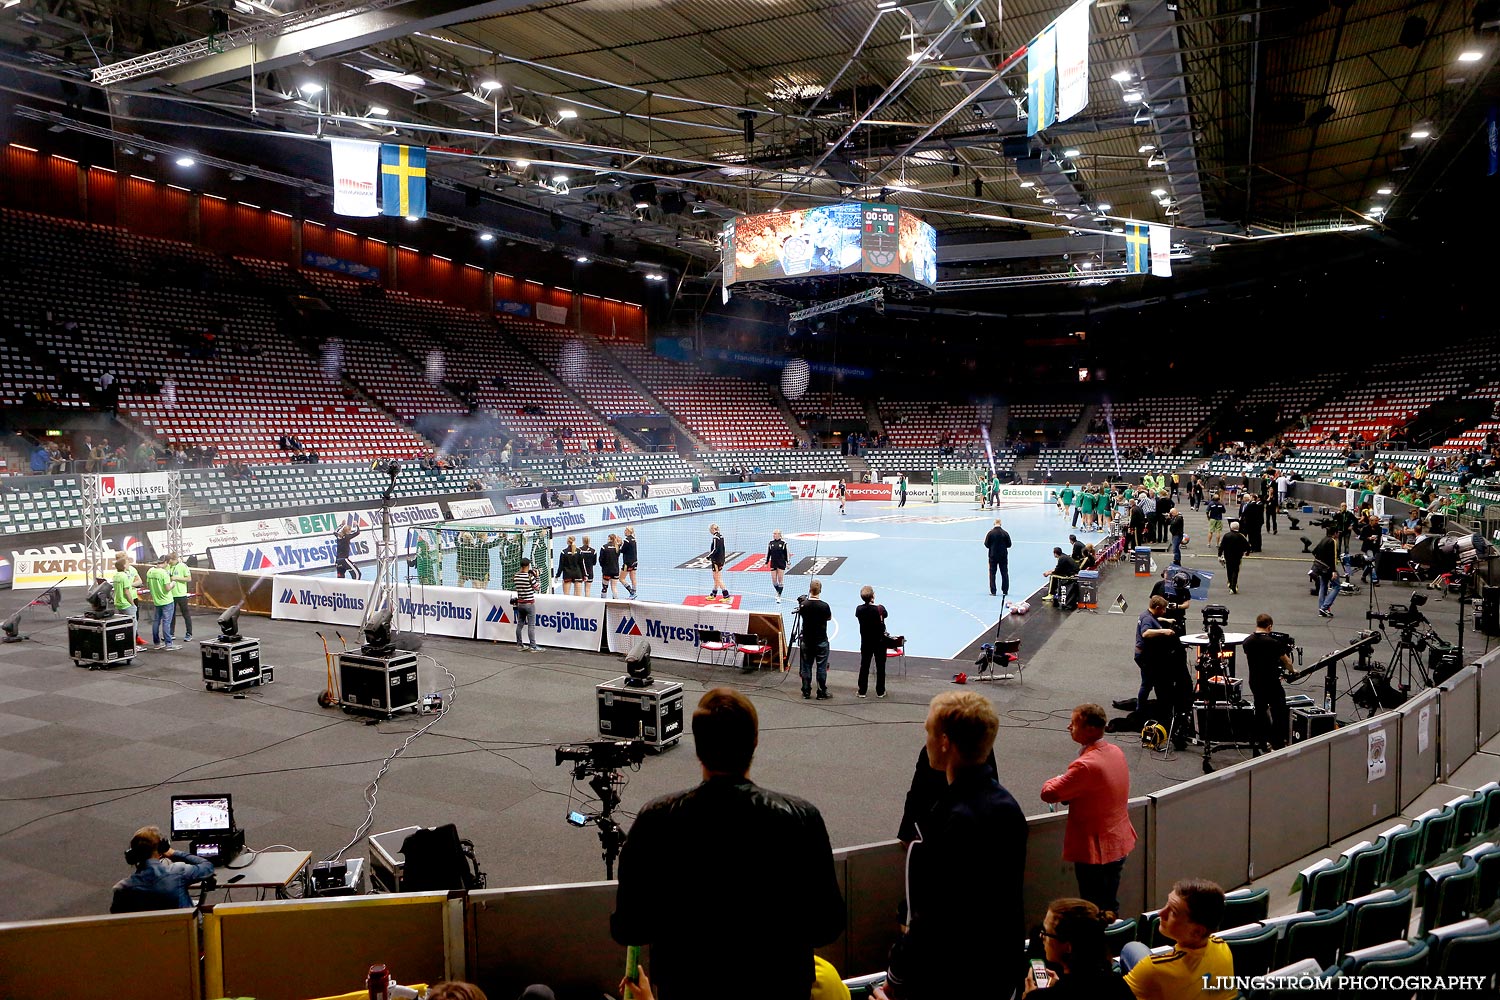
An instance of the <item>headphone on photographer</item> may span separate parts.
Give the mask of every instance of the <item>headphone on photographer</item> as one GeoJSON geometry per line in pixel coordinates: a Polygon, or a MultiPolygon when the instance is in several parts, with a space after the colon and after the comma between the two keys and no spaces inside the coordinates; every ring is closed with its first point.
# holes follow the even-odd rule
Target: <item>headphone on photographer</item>
{"type": "Polygon", "coordinates": [[[144,828],[132,838],[131,847],[124,852],[124,856],[127,863],[138,867],[150,860],[153,855],[157,853],[164,854],[170,850],[170,842],[155,828],[144,828]],[[158,838],[154,844],[149,843],[144,831],[148,829],[154,831],[158,838]]]}

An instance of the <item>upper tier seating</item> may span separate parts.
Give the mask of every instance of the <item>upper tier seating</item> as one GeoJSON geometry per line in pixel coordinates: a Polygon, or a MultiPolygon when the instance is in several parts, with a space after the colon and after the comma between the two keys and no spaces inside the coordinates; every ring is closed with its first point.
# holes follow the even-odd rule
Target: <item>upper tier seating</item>
{"type": "Polygon", "coordinates": [[[538,321],[506,317],[500,324],[549,367],[551,371],[595,410],[609,417],[633,414],[657,414],[660,407],[641,395],[618,371],[618,362],[604,356],[584,337],[562,327],[538,321]]]}
{"type": "Polygon", "coordinates": [[[827,420],[837,423],[856,423],[864,426],[868,419],[864,404],[858,399],[833,391],[808,391],[796,399],[788,399],[788,406],[800,421],[812,419],[827,420]]]}
{"type": "Polygon", "coordinates": [[[879,406],[883,427],[893,447],[926,447],[946,443],[956,445],[972,444],[981,440],[980,427],[989,425],[993,411],[992,406],[928,401],[898,401],[881,399],[879,406]]]}
{"type": "Polygon", "coordinates": [[[718,452],[701,456],[702,460],[718,473],[726,473],[733,469],[742,468],[753,478],[760,475],[780,475],[823,478],[850,478],[852,474],[846,458],[837,450],[796,449],[785,451],[736,451],[718,452]]]}
{"type": "Polygon", "coordinates": [[[0,294],[18,327],[58,363],[90,383],[111,371],[120,386],[120,409],[167,443],[215,445],[222,460],[269,461],[282,457],[275,438],[286,432],[325,459],[367,460],[376,456],[407,455],[426,446],[424,440],[373,407],[347,398],[342,387],[322,377],[315,362],[278,332],[275,315],[231,262],[186,244],[142,237],[117,230],[5,210],[0,217],[11,233],[0,244],[0,294]]]}
{"type": "Polygon", "coordinates": [[[0,342],[0,407],[31,405],[33,394],[52,398],[53,405],[71,408],[83,408],[89,404],[76,393],[65,389],[54,375],[35,363],[19,344],[0,342]]]}
{"type": "Polygon", "coordinates": [[[559,432],[566,452],[588,451],[598,438],[613,442],[614,429],[571,397],[546,369],[540,369],[490,317],[443,303],[382,289],[376,285],[310,269],[302,273],[331,305],[351,316],[371,330],[391,338],[412,357],[423,359],[424,367],[449,383],[474,383],[473,401],[493,413],[505,427],[539,447],[554,449],[559,432]]]}
{"type": "Polygon", "coordinates": [[[1115,446],[1123,450],[1138,447],[1150,448],[1158,451],[1175,449],[1207,419],[1229,394],[1221,390],[1206,396],[1145,396],[1099,408],[1094,419],[1109,428],[1111,420],[1115,446]]]}
{"type": "Polygon", "coordinates": [[[586,465],[570,465],[567,459],[551,457],[529,457],[516,459],[513,464],[516,470],[531,479],[555,485],[580,486],[604,481],[607,473],[613,473],[615,481],[625,486],[635,486],[643,476],[650,482],[666,480],[689,480],[697,469],[676,455],[664,453],[631,453],[619,454],[607,453],[588,456],[586,465]]]}
{"type": "Polygon", "coordinates": [[[714,449],[787,448],[793,439],[793,431],[776,405],[769,386],[762,383],[706,374],[695,368],[659,357],[640,345],[617,343],[608,345],[610,352],[623,363],[670,412],[697,437],[714,449]]]}

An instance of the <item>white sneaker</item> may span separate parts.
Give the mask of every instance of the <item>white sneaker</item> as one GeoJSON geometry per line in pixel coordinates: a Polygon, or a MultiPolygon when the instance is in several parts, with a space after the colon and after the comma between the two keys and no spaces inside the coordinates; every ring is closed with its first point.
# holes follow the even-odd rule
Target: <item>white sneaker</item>
{"type": "Polygon", "coordinates": [[[163,647],[164,650],[169,651],[175,651],[180,649],[181,647],[177,645],[173,644],[168,644],[163,647]]]}
{"type": "Polygon", "coordinates": [[[159,651],[165,648],[164,644],[160,643],[156,643],[148,647],[149,650],[154,651],[159,651]]]}

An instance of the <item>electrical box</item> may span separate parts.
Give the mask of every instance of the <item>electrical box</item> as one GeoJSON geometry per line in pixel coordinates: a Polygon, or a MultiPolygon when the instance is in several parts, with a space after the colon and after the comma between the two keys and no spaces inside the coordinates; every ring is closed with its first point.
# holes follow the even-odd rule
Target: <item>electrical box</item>
{"type": "Polygon", "coordinates": [[[106,669],[112,666],[130,663],[136,654],[136,620],[129,615],[118,615],[103,619],[84,616],[68,618],[68,642],[69,654],[77,666],[86,666],[90,669],[106,669]]]}

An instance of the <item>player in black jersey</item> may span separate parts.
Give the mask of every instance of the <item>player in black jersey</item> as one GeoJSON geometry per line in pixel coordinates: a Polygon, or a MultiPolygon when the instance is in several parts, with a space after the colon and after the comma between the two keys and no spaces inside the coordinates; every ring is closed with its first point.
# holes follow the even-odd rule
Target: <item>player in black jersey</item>
{"type": "Polygon", "coordinates": [[[730,596],[722,578],[722,572],[726,557],[726,548],[724,539],[717,524],[710,524],[711,544],[709,555],[709,560],[712,573],[712,588],[709,597],[711,601],[717,599],[728,602],[730,596]]]}
{"type": "Polygon", "coordinates": [[[783,598],[784,582],[784,576],[789,560],[789,552],[787,544],[783,539],[781,531],[777,530],[773,532],[773,538],[769,543],[764,563],[770,568],[773,586],[776,592],[776,602],[781,603],[783,598]]]}
{"type": "Polygon", "coordinates": [[[623,567],[623,581],[626,589],[632,599],[636,597],[637,589],[636,571],[638,563],[637,546],[634,529],[627,526],[624,532],[624,537],[621,547],[621,559],[623,567]]]}

